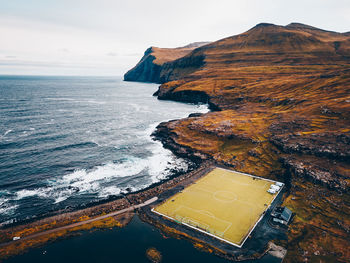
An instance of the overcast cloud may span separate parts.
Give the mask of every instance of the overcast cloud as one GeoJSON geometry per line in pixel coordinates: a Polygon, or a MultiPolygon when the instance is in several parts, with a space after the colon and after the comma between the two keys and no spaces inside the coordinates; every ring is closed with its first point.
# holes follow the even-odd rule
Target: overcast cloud
{"type": "Polygon", "coordinates": [[[267,22],[284,25],[294,22],[299,22],[330,30],[341,32],[350,31],[350,0],[295,0],[291,1],[277,0],[218,0],[214,1],[202,0],[131,0],[125,1],[109,0],[0,0],[0,74],[66,75],[122,75],[128,69],[137,63],[148,46],[171,47],[182,46],[195,41],[214,41],[229,36],[241,33],[261,22],[267,22]]]}

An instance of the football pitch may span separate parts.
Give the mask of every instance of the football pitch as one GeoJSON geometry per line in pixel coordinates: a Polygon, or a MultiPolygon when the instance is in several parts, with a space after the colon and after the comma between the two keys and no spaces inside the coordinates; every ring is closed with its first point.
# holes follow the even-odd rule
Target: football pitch
{"type": "Polygon", "coordinates": [[[152,211],[176,222],[190,227],[236,246],[241,247],[256,225],[261,219],[279,192],[272,194],[266,192],[274,182],[270,180],[220,168],[215,168],[206,175],[195,182],[156,207],[152,211]]]}

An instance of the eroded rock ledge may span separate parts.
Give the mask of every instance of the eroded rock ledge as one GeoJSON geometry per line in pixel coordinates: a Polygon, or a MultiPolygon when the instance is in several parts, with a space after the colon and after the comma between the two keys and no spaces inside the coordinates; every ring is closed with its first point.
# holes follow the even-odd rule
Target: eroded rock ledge
{"type": "Polygon", "coordinates": [[[176,140],[177,134],[172,132],[171,129],[175,127],[177,125],[178,121],[174,120],[173,121],[165,122],[160,123],[156,128],[156,129],[152,134],[153,138],[157,140],[161,141],[164,147],[170,150],[178,156],[189,159],[198,163],[200,163],[203,161],[209,160],[212,158],[208,155],[203,153],[201,153],[189,147],[187,147],[176,142],[176,140]]]}

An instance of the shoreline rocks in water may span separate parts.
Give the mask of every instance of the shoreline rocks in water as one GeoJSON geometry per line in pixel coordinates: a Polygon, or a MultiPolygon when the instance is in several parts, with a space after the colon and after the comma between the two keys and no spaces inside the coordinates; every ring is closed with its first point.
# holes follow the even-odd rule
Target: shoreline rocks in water
{"type": "Polygon", "coordinates": [[[147,258],[153,263],[160,263],[162,261],[162,257],[161,253],[155,248],[154,247],[147,249],[146,254],[147,258]]]}

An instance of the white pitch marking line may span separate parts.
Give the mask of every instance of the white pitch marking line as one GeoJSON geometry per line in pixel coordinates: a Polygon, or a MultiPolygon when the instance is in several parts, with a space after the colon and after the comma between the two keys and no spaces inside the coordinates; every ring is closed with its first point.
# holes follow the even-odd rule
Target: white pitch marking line
{"type": "Polygon", "coordinates": [[[219,167],[216,167],[216,169],[219,169],[231,172],[232,173],[236,173],[244,175],[255,178],[259,180],[263,180],[268,181],[274,183],[278,182],[277,181],[269,179],[256,176],[240,172],[227,169],[219,167]]]}
{"type": "Polygon", "coordinates": [[[227,225],[232,225],[232,223],[223,219],[221,219],[212,214],[208,211],[201,210],[197,210],[186,206],[182,206],[184,207],[195,212],[205,215],[210,216],[206,213],[210,213],[211,215],[210,217],[222,222],[226,224],[227,225]],[[204,211],[205,213],[202,212],[204,211]]]}
{"type": "Polygon", "coordinates": [[[231,228],[232,224],[232,222],[230,222],[230,224],[223,232],[224,235],[228,229],[231,228]]]}
{"type": "Polygon", "coordinates": [[[238,200],[237,196],[234,192],[230,191],[222,190],[217,190],[219,191],[215,191],[213,194],[212,192],[213,198],[214,199],[219,202],[227,203],[231,203],[238,200]],[[216,194],[220,192],[227,192],[234,195],[234,198],[230,200],[223,200],[216,197],[216,194]]]}
{"type": "MultiPolygon", "coordinates": [[[[182,224],[196,230],[205,234],[213,237],[220,240],[232,245],[236,247],[241,248],[243,244],[239,245],[237,244],[220,237],[217,236],[213,234],[207,232],[195,227],[190,225],[183,222],[179,222],[182,224]]],[[[152,208],[151,211],[159,215],[167,218],[173,221],[175,220],[177,220],[171,217],[156,211],[154,210],[156,209],[152,208]]]]}

